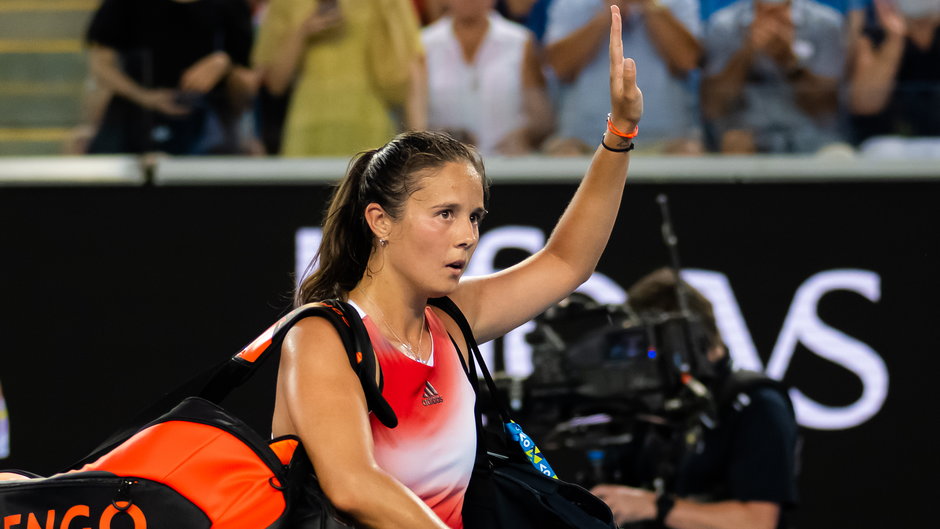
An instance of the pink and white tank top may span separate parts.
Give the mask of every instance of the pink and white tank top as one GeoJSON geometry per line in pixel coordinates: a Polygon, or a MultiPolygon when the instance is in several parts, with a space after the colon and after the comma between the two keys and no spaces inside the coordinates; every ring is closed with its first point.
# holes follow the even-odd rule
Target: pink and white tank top
{"type": "Polygon", "coordinates": [[[382,393],[398,417],[398,427],[390,429],[381,424],[374,416],[370,418],[374,443],[374,457],[379,465],[415,493],[452,529],[463,529],[461,512],[464,496],[475,460],[476,438],[474,411],[475,395],[445,327],[429,307],[425,311],[432,342],[432,351],[427,365],[406,356],[385,338],[374,321],[360,311],[383,373],[384,384],[382,393]]]}

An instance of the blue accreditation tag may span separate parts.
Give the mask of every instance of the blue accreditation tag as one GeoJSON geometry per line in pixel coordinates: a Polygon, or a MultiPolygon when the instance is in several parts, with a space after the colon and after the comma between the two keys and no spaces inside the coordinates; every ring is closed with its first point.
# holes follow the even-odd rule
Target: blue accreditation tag
{"type": "Polygon", "coordinates": [[[554,471],[548,462],[542,455],[539,449],[535,444],[531,437],[524,433],[520,425],[512,421],[504,424],[507,433],[511,435],[512,439],[518,443],[529,460],[537,471],[553,479],[558,479],[554,471]]]}

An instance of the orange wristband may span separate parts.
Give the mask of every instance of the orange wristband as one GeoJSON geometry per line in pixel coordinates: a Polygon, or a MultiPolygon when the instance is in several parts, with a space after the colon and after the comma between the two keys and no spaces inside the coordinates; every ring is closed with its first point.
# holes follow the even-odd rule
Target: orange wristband
{"type": "Polygon", "coordinates": [[[625,133],[616,128],[611,119],[611,114],[609,113],[607,117],[607,130],[613,134],[623,138],[630,139],[635,138],[638,133],[638,124],[631,133],[625,133]]]}

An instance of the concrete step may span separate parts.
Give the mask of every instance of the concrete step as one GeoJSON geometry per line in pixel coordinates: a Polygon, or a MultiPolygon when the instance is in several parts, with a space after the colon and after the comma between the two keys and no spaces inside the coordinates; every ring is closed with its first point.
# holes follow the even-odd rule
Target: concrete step
{"type": "MultiPolygon", "coordinates": [[[[0,35],[5,39],[83,39],[92,13],[87,11],[67,11],[63,12],[55,11],[4,11],[0,6],[0,35]]],[[[0,1],[0,5],[6,2],[0,1]]]]}
{"type": "Polygon", "coordinates": [[[2,53],[0,57],[0,84],[9,83],[33,83],[48,82],[52,83],[73,82],[83,82],[88,74],[87,58],[84,54],[72,53],[2,53]]]}
{"type": "Polygon", "coordinates": [[[84,36],[90,19],[101,0],[0,0],[0,156],[17,155],[53,155],[61,153],[63,142],[69,137],[71,129],[82,122],[82,99],[88,73],[84,36]]]}
{"type": "Polygon", "coordinates": [[[66,141],[71,135],[71,129],[55,127],[49,128],[0,128],[0,156],[35,155],[53,155],[62,154],[66,141]]]}
{"type": "Polygon", "coordinates": [[[26,94],[0,97],[0,127],[33,127],[72,126],[78,124],[82,119],[80,94],[65,93],[66,94],[26,94]]]}

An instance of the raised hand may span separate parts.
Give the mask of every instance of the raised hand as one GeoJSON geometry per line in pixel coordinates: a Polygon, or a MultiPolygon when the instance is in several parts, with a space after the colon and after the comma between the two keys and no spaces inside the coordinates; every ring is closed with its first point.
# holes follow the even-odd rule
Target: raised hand
{"type": "Polygon", "coordinates": [[[636,65],[633,58],[623,58],[622,29],[622,20],[618,5],[611,5],[611,21],[609,50],[610,56],[610,81],[611,119],[614,125],[621,131],[632,131],[640,121],[643,111],[643,96],[636,83],[636,65]]]}

